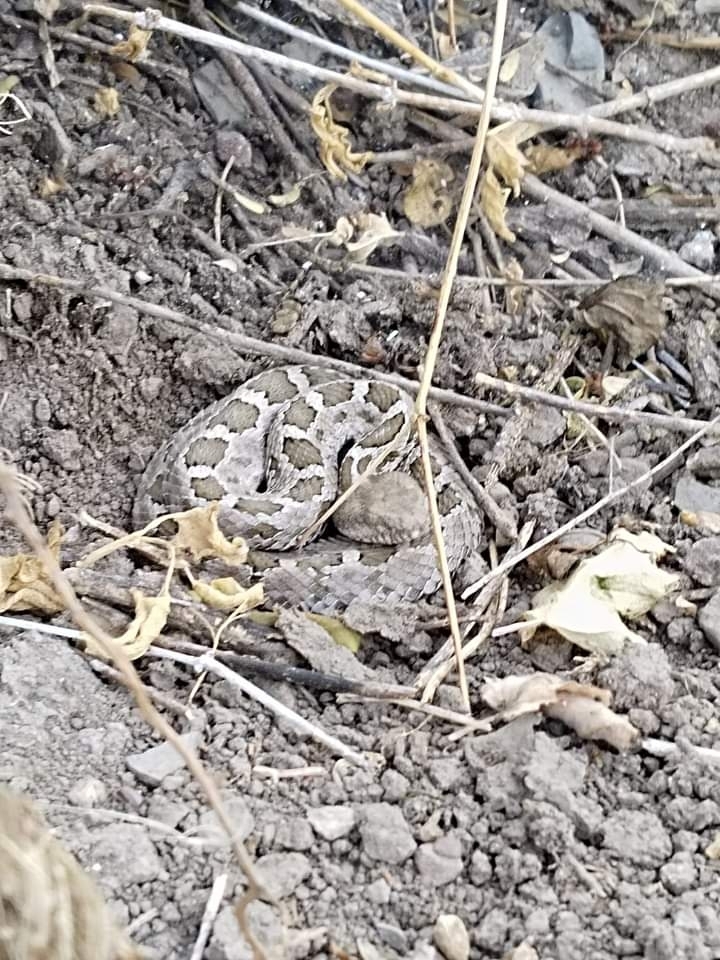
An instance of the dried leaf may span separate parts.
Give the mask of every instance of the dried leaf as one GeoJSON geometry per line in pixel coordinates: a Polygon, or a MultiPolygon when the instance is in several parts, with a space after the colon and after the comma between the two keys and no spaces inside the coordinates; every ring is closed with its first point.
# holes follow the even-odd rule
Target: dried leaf
{"type": "Polygon", "coordinates": [[[248,196],[233,188],[229,192],[234,200],[241,206],[253,213],[260,215],[265,215],[268,211],[267,206],[263,203],[248,196]]]}
{"type": "Polygon", "coordinates": [[[20,82],[20,76],[12,74],[5,77],[0,80],[0,97],[11,92],[20,82]]]}
{"type": "Polygon", "coordinates": [[[120,80],[127,82],[136,90],[140,90],[143,86],[143,81],[142,76],[136,67],[126,61],[114,61],[109,64],[111,72],[120,80]]]}
{"type": "Polygon", "coordinates": [[[502,62],[498,75],[499,81],[504,84],[509,84],[516,74],[521,62],[521,54],[519,49],[515,48],[509,52],[502,62]]]}
{"type": "Polygon", "coordinates": [[[515,243],[516,236],[508,227],[505,220],[505,216],[507,201],[511,191],[506,188],[502,188],[492,167],[488,167],[485,171],[481,180],[480,191],[480,197],[481,207],[493,230],[498,236],[510,243],[515,243]]]}
{"type": "Polygon", "coordinates": [[[445,222],[452,212],[453,202],[448,191],[448,184],[454,180],[454,172],[449,165],[440,161],[426,158],[418,161],[413,168],[413,181],[403,195],[403,211],[412,224],[424,228],[435,227],[445,222]]]}
{"type": "Polygon", "coordinates": [[[314,98],[311,106],[310,117],[311,126],[320,143],[319,153],[321,161],[332,176],[343,181],[347,179],[345,169],[358,174],[371,157],[371,153],[354,153],[351,148],[349,130],[336,122],[333,116],[331,97],[336,88],[335,84],[328,84],[320,89],[314,98]]]}
{"type": "Polygon", "coordinates": [[[527,160],[519,149],[517,139],[506,130],[488,136],[486,147],[488,166],[492,168],[498,178],[511,188],[513,195],[517,197],[520,192],[520,184],[527,166],[527,160]]]}
{"type": "Polygon", "coordinates": [[[198,507],[180,514],[172,515],[179,528],[171,542],[177,549],[189,552],[195,561],[210,557],[219,558],[230,564],[240,566],[246,562],[248,549],[244,540],[239,537],[228,540],[218,526],[218,518],[219,504],[215,502],[203,507],[198,507]]]}
{"type": "Polygon", "coordinates": [[[538,673],[527,676],[510,676],[500,679],[491,679],[484,683],[481,692],[483,700],[497,711],[500,718],[507,722],[523,715],[539,713],[562,721],[584,739],[600,740],[622,751],[630,749],[637,741],[640,734],[625,717],[619,715],[610,709],[611,695],[608,691],[598,687],[565,680],[552,674],[538,673]]]}
{"type": "Polygon", "coordinates": [[[636,535],[620,529],[611,536],[609,545],[593,558],[583,561],[566,582],[550,584],[536,595],[534,607],[524,615],[533,624],[522,633],[525,641],[532,637],[538,625],[545,625],[585,650],[605,656],[619,652],[627,640],[643,642],[642,638],[626,627],[621,618],[637,619],[675,588],[679,581],[679,576],[666,573],[656,566],[656,562],[671,548],[653,535],[646,533],[636,535]]]}
{"type": "Polygon", "coordinates": [[[264,594],[262,584],[255,584],[248,588],[241,586],[234,578],[226,577],[207,582],[199,580],[193,582],[192,591],[200,600],[212,608],[227,612],[243,613],[260,605],[264,602],[264,594]]]}
{"type": "Polygon", "coordinates": [[[283,207],[291,205],[295,203],[300,199],[301,191],[301,183],[296,183],[286,192],[282,194],[275,194],[271,195],[267,198],[270,203],[277,207],[283,207]]]}
{"type": "MultiPolygon", "coordinates": [[[[64,602],[56,592],[42,564],[34,554],[17,554],[9,557],[0,557],[0,612],[33,610],[49,614],[58,613],[65,608],[64,602]]],[[[48,531],[47,544],[54,556],[58,560],[63,533],[61,525],[55,520],[48,531]]]]}
{"type": "Polygon", "coordinates": [[[538,176],[545,173],[562,171],[568,167],[587,152],[582,142],[568,147],[560,147],[543,144],[537,144],[528,146],[525,151],[525,155],[528,162],[528,171],[538,176]]]}
{"type": "Polygon", "coordinates": [[[667,320],[664,299],[664,287],[662,283],[653,283],[637,278],[623,278],[606,285],[583,300],[578,308],[590,328],[605,335],[614,334],[618,341],[619,360],[625,366],[657,343],[665,328],[667,320]]]}
{"type": "Polygon", "coordinates": [[[47,199],[58,194],[67,188],[67,182],[61,177],[54,177],[46,176],[41,182],[39,188],[39,193],[42,199],[47,199]]]}
{"type": "Polygon", "coordinates": [[[340,217],[337,221],[334,229],[331,233],[326,235],[327,242],[335,246],[340,246],[350,241],[353,236],[355,229],[349,218],[345,217],[340,217]]]}
{"type": "MultiPolygon", "coordinates": [[[[134,660],[142,656],[162,632],[166,624],[171,602],[167,586],[160,595],[155,597],[147,597],[138,590],[131,591],[135,604],[135,617],[121,636],[113,638],[115,643],[122,648],[129,659],[134,660]]],[[[107,655],[102,647],[89,635],[83,634],[87,654],[107,660],[107,655]]]]}
{"type": "Polygon", "coordinates": [[[33,10],[46,20],[50,22],[59,8],[60,0],[34,0],[33,5],[33,10]]]}
{"type": "Polygon", "coordinates": [[[229,272],[234,273],[238,273],[238,263],[236,260],[229,258],[222,258],[211,262],[216,266],[229,272]]]}
{"type": "Polygon", "coordinates": [[[583,739],[605,742],[622,753],[630,750],[638,741],[641,735],[639,730],[633,726],[627,718],[616,713],[603,703],[580,696],[561,696],[556,702],[546,705],[542,710],[546,716],[559,720],[572,729],[583,739]]]}
{"type": "Polygon", "coordinates": [[[107,118],[114,117],[119,112],[120,104],[119,97],[116,89],[112,87],[99,87],[95,92],[93,100],[93,106],[96,112],[102,116],[107,118]]]}
{"type": "Polygon", "coordinates": [[[151,32],[143,30],[134,24],[131,24],[128,32],[128,38],[120,42],[114,46],[109,51],[111,55],[120,57],[131,62],[137,62],[144,55],[152,34],[151,32]]]}
{"type": "Polygon", "coordinates": [[[708,846],[704,849],[705,856],[713,860],[720,860],[720,833],[718,833],[708,846]]]}
{"type": "Polygon", "coordinates": [[[354,218],[357,231],[355,240],[345,242],[345,247],[348,252],[348,259],[354,262],[364,262],[379,245],[387,245],[403,235],[401,231],[394,230],[389,223],[385,214],[360,214],[354,218]]]}
{"type": "Polygon", "coordinates": [[[348,627],[338,619],[325,615],[310,613],[308,617],[321,626],[328,632],[337,645],[344,647],[354,654],[358,652],[361,643],[362,635],[356,631],[348,627]]]}

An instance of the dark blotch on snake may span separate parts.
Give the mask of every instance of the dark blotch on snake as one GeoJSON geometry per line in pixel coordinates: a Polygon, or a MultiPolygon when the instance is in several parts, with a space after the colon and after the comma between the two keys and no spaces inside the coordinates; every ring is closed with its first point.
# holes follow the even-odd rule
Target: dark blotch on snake
{"type": "Polygon", "coordinates": [[[366,397],[367,401],[375,405],[383,413],[387,412],[398,399],[398,392],[396,388],[390,386],[374,380],[370,385],[366,397]]]}
{"type": "Polygon", "coordinates": [[[209,428],[218,424],[226,424],[231,431],[240,433],[255,426],[259,416],[259,411],[258,407],[240,400],[232,400],[225,406],[220,414],[211,421],[209,428]]]}
{"type": "Polygon", "coordinates": [[[323,490],[323,481],[321,477],[311,477],[299,480],[288,492],[288,496],[297,501],[303,501],[321,497],[323,490]]]}
{"type": "Polygon", "coordinates": [[[196,496],[208,501],[215,501],[220,500],[225,496],[226,492],[220,483],[215,478],[211,477],[199,478],[191,478],[191,486],[196,496]]]}
{"type": "Polygon", "coordinates": [[[305,430],[313,423],[318,413],[311,407],[307,403],[304,399],[300,398],[291,403],[283,415],[283,419],[285,423],[299,428],[305,430]]]}
{"type": "Polygon", "coordinates": [[[312,465],[316,465],[321,466],[323,463],[322,454],[315,444],[305,439],[286,438],[283,443],[283,452],[294,466],[300,469],[312,465]]]}
{"type": "Polygon", "coordinates": [[[337,381],[318,386],[316,390],[323,398],[327,407],[332,407],[350,401],[354,394],[354,382],[345,380],[347,381],[337,381]]]}
{"type": "Polygon", "coordinates": [[[272,502],[272,501],[247,497],[242,497],[235,501],[234,508],[246,513],[253,515],[257,515],[261,514],[268,515],[272,515],[282,510],[283,508],[282,504],[272,502]]]}
{"type": "Polygon", "coordinates": [[[215,467],[221,462],[224,456],[228,445],[227,441],[220,438],[209,438],[205,437],[194,440],[189,446],[185,455],[185,461],[188,467],[199,465],[206,465],[210,467],[215,467]]]}
{"type": "Polygon", "coordinates": [[[291,399],[298,394],[298,389],[289,379],[286,370],[279,368],[258,375],[252,382],[252,389],[257,392],[266,393],[270,403],[280,402],[291,399]]]}
{"type": "Polygon", "coordinates": [[[379,447],[391,442],[396,438],[398,434],[402,429],[406,421],[405,414],[401,412],[368,433],[365,437],[360,440],[358,445],[362,447],[379,447]]]}

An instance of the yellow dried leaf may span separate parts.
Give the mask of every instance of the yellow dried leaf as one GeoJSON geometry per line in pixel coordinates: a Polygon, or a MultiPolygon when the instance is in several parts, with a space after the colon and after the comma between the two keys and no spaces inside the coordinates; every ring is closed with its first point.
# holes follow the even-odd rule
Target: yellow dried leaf
{"type": "Polygon", "coordinates": [[[299,200],[301,193],[301,187],[300,183],[297,183],[286,192],[282,194],[273,194],[268,197],[268,201],[276,207],[283,207],[291,205],[295,203],[299,200]]]}
{"type": "MultiPolygon", "coordinates": [[[[115,644],[121,647],[130,660],[135,660],[142,656],[160,635],[166,624],[170,608],[170,596],[166,588],[158,597],[147,597],[137,590],[131,591],[135,605],[135,617],[123,634],[113,639],[115,644]]],[[[89,635],[83,634],[88,655],[108,659],[104,649],[89,635]]]]}
{"type": "Polygon", "coordinates": [[[323,614],[308,613],[307,617],[315,622],[328,632],[337,645],[344,647],[354,654],[359,651],[362,635],[356,631],[348,627],[338,619],[323,614]]]}
{"type": "Polygon", "coordinates": [[[481,207],[493,230],[498,236],[510,243],[515,243],[516,236],[508,227],[505,220],[505,216],[507,201],[510,194],[510,190],[501,186],[494,172],[492,167],[488,167],[485,171],[481,180],[480,189],[480,199],[481,207]]]}
{"type": "Polygon", "coordinates": [[[195,561],[210,557],[219,558],[230,564],[240,565],[246,562],[248,549],[245,541],[239,537],[228,540],[218,526],[219,503],[212,503],[202,507],[198,507],[180,514],[176,514],[173,518],[178,525],[178,529],[171,542],[177,549],[189,552],[195,561]]]}
{"type": "Polygon", "coordinates": [[[521,55],[520,50],[516,48],[509,52],[502,62],[498,76],[499,81],[504,84],[509,84],[517,72],[519,66],[521,61],[521,55]]]}
{"type": "Polygon", "coordinates": [[[51,177],[47,176],[40,182],[39,193],[42,199],[47,199],[52,197],[66,189],[67,185],[66,181],[61,177],[51,177]]]}
{"type": "Polygon", "coordinates": [[[135,66],[125,61],[114,61],[109,65],[112,72],[118,79],[127,82],[136,90],[142,89],[143,84],[142,76],[135,66]]]}
{"type": "Polygon", "coordinates": [[[708,846],[704,849],[705,856],[713,860],[720,860],[720,833],[718,833],[708,846]]]}
{"type": "Polygon", "coordinates": [[[417,226],[425,228],[438,226],[446,221],[452,212],[453,202],[448,191],[448,185],[454,178],[454,172],[448,164],[429,158],[418,160],[413,169],[413,181],[403,195],[403,210],[410,222],[417,226]]]}
{"type": "Polygon", "coordinates": [[[264,593],[262,583],[255,584],[248,588],[241,586],[234,578],[226,577],[207,582],[199,580],[193,582],[192,592],[203,602],[214,609],[229,612],[231,611],[241,613],[261,605],[264,601],[264,593]]]}
{"type": "Polygon", "coordinates": [[[320,143],[319,150],[321,161],[331,175],[337,179],[347,180],[346,169],[354,173],[359,173],[371,157],[371,153],[356,153],[352,151],[349,131],[334,120],[331,98],[337,86],[333,84],[328,84],[319,90],[312,102],[310,114],[311,125],[320,143]]]}
{"type": "Polygon", "coordinates": [[[102,116],[107,118],[114,117],[118,113],[120,106],[119,96],[116,89],[112,87],[99,87],[94,94],[93,102],[93,106],[96,112],[102,116]]]}
{"type": "Polygon", "coordinates": [[[527,160],[519,149],[517,139],[509,134],[509,130],[487,136],[486,151],[488,161],[488,166],[492,168],[497,177],[503,181],[512,191],[517,198],[520,191],[520,184],[527,166],[527,160]]]}
{"type": "Polygon", "coordinates": [[[403,235],[402,232],[394,230],[384,214],[378,215],[369,213],[361,214],[354,218],[356,229],[355,240],[345,242],[345,247],[348,253],[348,259],[354,262],[364,262],[379,245],[387,245],[403,235]]]}
{"type": "Polygon", "coordinates": [[[267,213],[268,209],[265,204],[248,196],[233,188],[230,192],[232,197],[239,205],[253,213],[259,215],[263,215],[267,213]]]}
{"type": "MultiPolygon", "coordinates": [[[[7,557],[0,557],[0,612],[30,610],[51,614],[64,610],[64,603],[56,592],[41,563],[34,554],[18,554],[7,557]]],[[[61,525],[55,520],[48,531],[47,544],[57,560],[63,533],[61,525]]]]}
{"type": "Polygon", "coordinates": [[[120,57],[131,62],[137,62],[145,52],[152,33],[141,29],[136,24],[131,24],[128,33],[127,39],[120,42],[111,48],[109,52],[112,55],[120,57]]]}
{"type": "Polygon", "coordinates": [[[564,170],[579,158],[584,155],[585,149],[582,145],[571,147],[560,147],[541,144],[535,144],[526,148],[525,154],[528,164],[527,169],[536,175],[564,170]]]}

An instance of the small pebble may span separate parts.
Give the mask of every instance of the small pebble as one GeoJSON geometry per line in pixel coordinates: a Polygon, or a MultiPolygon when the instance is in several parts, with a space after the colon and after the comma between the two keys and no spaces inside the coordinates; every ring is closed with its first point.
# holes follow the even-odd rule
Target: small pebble
{"type": "Polygon", "coordinates": [[[437,919],[433,929],[433,939],[436,946],[447,960],[468,960],[470,952],[470,938],[466,927],[461,918],[454,914],[441,914],[437,919]]]}

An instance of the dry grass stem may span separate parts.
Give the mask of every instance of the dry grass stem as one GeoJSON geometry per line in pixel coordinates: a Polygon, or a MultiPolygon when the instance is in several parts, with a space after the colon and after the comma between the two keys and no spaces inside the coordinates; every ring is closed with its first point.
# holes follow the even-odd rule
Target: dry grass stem
{"type": "Polygon", "coordinates": [[[507,10],[506,0],[498,0],[495,11],[495,19],[485,98],[477,129],[476,142],[470,161],[451,241],[450,248],[439,294],[435,322],[429,339],[415,407],[417,431],[421,449],[425,484],[430,508],[433,537],[436,547],[448,612],[448,618],[456,656],[459,684],[464,708],[470,713],[469,691],[461,651],[462,641],[438,508],[427,434],[427,404],[445,321],[470,213],[475,198],[490,120],[490,105],[493,101],[500,67],[507,10]]]}

